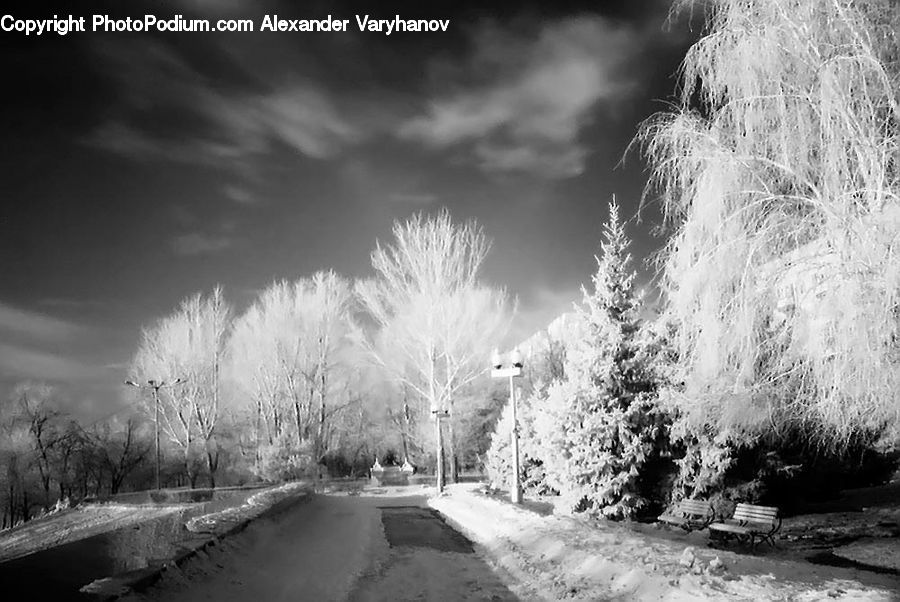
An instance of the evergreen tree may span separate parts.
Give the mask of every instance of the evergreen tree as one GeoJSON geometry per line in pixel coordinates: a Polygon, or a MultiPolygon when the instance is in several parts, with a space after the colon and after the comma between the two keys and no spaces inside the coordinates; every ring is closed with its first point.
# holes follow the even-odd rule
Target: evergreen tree
{"type": "MultiPolygon", "coordinates": [[[[520,481],[525,492],[530,495],[544,495],[559,493],[548,484],[540,445],[534,429],[534,417],[543,410],[547,388],[542,382],[538,380],[529,394],[521,396],[517,401],[517,419],[519,435],[520,481]]],[[[512,413],[508,400],[503,408],[492,433],[490,445],[484,456],[484,466],[493,488],[504,489],[510,486],[512,474],[511,445],[512,413]]]]}
{"type": "Polygon", "coordinates": [[[535,430],[540,442],[549,484],[559,491],[569,509],[614,518],[630,518],[647,503],[643,471],[664,451],[667,438],[667,419],[654,400],[658,379],[654,366],[657,344],[643,331],[640,313],[643,302],[634,287],[635,273],[629,269],[628,241],[619,218],[617,204],[611,203],[596,273],[592,277],[592,290],[583,289],[584,299],[578,310],[587,326],[584,337],[572,344],[566,358],[565,377],[550,386],[543,410],[535,415],[535,430]]]}

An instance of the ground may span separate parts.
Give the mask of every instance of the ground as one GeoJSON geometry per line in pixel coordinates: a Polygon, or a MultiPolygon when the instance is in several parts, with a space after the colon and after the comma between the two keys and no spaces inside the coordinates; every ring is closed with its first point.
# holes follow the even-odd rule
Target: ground
{"type": "MultiPolygon", "coordinates": [[[[204,502],[171,504],[131,503],[89,503],[34,520],[0,534],[0,581],[4,594],[23,594],[39,587],[42,594],[51,599],[71,599],[82,586],[111,575],[149,572],[189,549],[206,543],[214,536],[204,532],[204,516],[219,516],[218,527],[226,530],[235,524],[234,512],[250,519],[286,494],[283,487],[219,489],[204,502]]],[[[126,500],[136,497],[145,500],[150,497],[145,493],[123,495],[126,500]]],[[[183,492],[163,490],[167,497],[179,498],[183,492]]]]}
{"type": "MultiPolygon", "coordinates": [[[[132,602],[159,600],[351,600],[690,600],[815,601],[828,599],[875,601],[900,600],[900,573],[891,568],[900,550],[896,508],[891,505],[817,513],[786,519],[778,549],[760,547],[754,554],[740,547],[710,547],[708,532],[687,533],[654,525],[593,522],[553,513],[549,502],[529,499],[521,506],[513,506],[505,498],[484,493],[478,484],[453,485],[439,496],[431,486],[381,487],[347,484],[309,496],[309,486],[299,483],[245,493],[236,500],[190,506],[91,506],[38,521],[26,528],[0,535],[0,552],[9,561],[0,563],[0,578],[8,595],[12,581],[52,599],[70,599],[87,574],[106,574],[105,556],[144,568],[136,573],[154,576],[137,582],[124,577],[95,582],[94,595],[120,595],[122,583],[138,587],[125,595],[132,602]],[[883,572],[805,562],[810,553],[837,548],[845,556],[883,567],[883,572]],[[119,527],[105,534],[95,533],[105,527],[119,527]]],[[[885,491],[887,501],[895,499],[893,491],[885,491]]]]}
{"type": "Polygon", "coordinates": [[[369,489],[361,495],[342,492],[315,496],[308,502],[255,522],[239,535],[231,537],[178,568],[167,570],[162,579],[150,589],[127,597],[133,602],[156,600],[176,601],[299,600],[322,601],[335,600],[372,601],[416,600],[516,600],[515,596],[473,549],[471,543],[448,526],[427,505],[426,488],[369,489]]]}
{"type": "Polygon", "coordinates": [[[5,562],[65,543],[175,515],[180,516],[191,507],[185,504],[138,507],[114,503],[112,504],[89,504],[78,508],[65,510],[59,513],[26,523],[17,528],[0,534],[0,562],[5,562]]]}
{"type": "Polygon", "coordinates": [[[514,578],[512,590],[523,600],[583,599],[588,600],[769,600],[814,601],[830,599],[877,601],[900,600],[900,580],[897,576],[809,563],[780,551],[761,550],[755,555],[741,548],[723,549],[709,548],[707,532],[687,534],[655,526],[594,522],[564,516],[544,514],[509,504],[505,499],[480,494],[476,486],[451,486],[449,495],[435,497],[429,502],[475,542],[514,578]]]}

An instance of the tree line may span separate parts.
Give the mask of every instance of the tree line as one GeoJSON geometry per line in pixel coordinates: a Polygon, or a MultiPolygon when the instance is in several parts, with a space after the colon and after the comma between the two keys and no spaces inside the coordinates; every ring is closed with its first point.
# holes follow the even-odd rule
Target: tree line
{"type": "Polygon", "coordinates": [[[491,422],[501,403],[484,373],[490,348],[501,343],[515,311],[505,292],[483,282],[478,275],[491,243],[475,222],[456,224],[445,210],[434,216],[417,215],[395,224],[392,243],[377,246],[372,255],[374,277],[356,283],[330,270],[268,286],[243,312],[237,312],[220,288],[187,297],[176,309],[143,329],[127,375],[132,406],[117,419],[84,426],[62,413],[49,386],[22,385],[5,406],[1,446],[8,471],[4,490],[7,524],[30,518],[36,508],[49,508],[56,499],[113,495],[124,489],[153,488],[158,439],[161,459],[161,485],[191,487],[315,477],[363,475],[378,457],[384,462],[408,460],[424,471],[447,465],[454,480],[461,466],[473,467],[486,448],[491,422]],[[437,460],[437,441],[445,442],[446,456],[437,460]]]}
{"type": "Polygon", "coordinates": [[[67,416],[61,409],[56,391],[49,386],[33,383],[21,383],[12,392],[7,403],[0,406],[0,463],[5,471],[0,474],[2,507],[0,525],[5,528],[30,519],[37,512],[44,512],[60,501],[81,499],[106,493],[115,494],[127,483],[137,486],[150,485],[150,473],[141,470],[151,450],[146,424],[137,417],[114,418],[85,425],[67,416]]]}
{"type": "Polygon", "coordinates": [[[505,293],[480,281],[479,272],[491,243],[475,223],[456,224],[446,210],[435,216],[418,215],[395,224],[392,244],[378,245],[372,254],[373,277],[355,283],[329,270],[292,282],[272,283],[243,314],[236,315],[219,290],[186,299],[176,312],[145,329],[130,372],[135,382],[173,382],[154,396],[139,396],[146,415],[152,416],[159,402],[160,426],[168,443],[181,457],[184,475],[193,487],[201,473],[215,487],[223,429],[220,423],[226,412],[241,462],[254,477],[270,480],[287,479],[370,466],[379,451],[425,465],[435,463],[434,439],[445,434],[451,475],[456,476],[459,457],[472,456],[470,438],[456,430],[494,402],[475,392],[485,390],[484,363],[488,348],[504,336],[512,314],[505,293]],[[433,419],[436,409],[450,417],[440,424],[433,419]]]}
{"type": "MultiPolygon", "coordinates": [[[[651,173],[646,198],[661,201],[666,239],[657,257],[658,313],[651,318],[633,287],[625,240],[613,206],[596,274],[575,313],[576,328],[531,359],[532,375],[520,415],[525,459],[521,476],[534,491],[559,494],[569,510],[616,518],[632,518],[685,496],[710,497],[718,502],[768,501],[788,510],[846,487],[884,482],[896,468],[900,451],[900,406],[896,399],[900,374],[900,275],[897,251],[900,216],[900,6],[885,0],[717,0],[704,4],[705,33],[685,54],[675,108],[650,118],[634,142],[644,150],[651,173]]],[[[496,483],[509,483],[508,446],[510,418],[505,414],[495,432],[487,463],[496,483]]],[[[692,0],[681,0],[675,7],[693,6],[692,0]]]]}

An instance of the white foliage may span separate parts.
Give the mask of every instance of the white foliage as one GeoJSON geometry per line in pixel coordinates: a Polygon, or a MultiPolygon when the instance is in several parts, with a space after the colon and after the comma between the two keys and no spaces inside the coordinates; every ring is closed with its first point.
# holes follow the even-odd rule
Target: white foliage
{"type": "Polygon", "coordinates": [[[900,420],[896,392],[900,386],[900,313],[900,152],[898,96],[898,31],[900,7],[886,0],[715,0],[708,3],[708,33],[689,50],[683,65],[680,110],[651,120],[642,134],[674,233],[663,255],[663,285],[670,319],[678,326],[678,349],[686,369],[683,414],[696,428],[737,429],[750,436],[767,428],[798,425],[816,428],[825,439],[840,443],[861,431],[882,429],[900,420]]]}

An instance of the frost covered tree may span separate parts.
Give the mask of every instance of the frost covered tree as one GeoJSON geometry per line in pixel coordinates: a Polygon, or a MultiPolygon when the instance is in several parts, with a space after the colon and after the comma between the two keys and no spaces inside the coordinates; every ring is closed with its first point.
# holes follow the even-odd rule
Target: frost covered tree
{"type": "MultiPolygon", "coordinates": [[[[218,450],[215,436],[221,409],[222,371],[225,360],[226,344],[231,325],[231,310],[219,287],[207,296],[198,294],[185,299],[176,311],[143,331],[141,341],[130,370],[135,382],[160,381],[173,383],[180,378],[179,384],[159,390],[160,421],[159,428],[181,452],[185,474],[193,487],[196,483],[198,472],[198,456],[204,456],[211,485],[215,487],[215,475],[218,464],[218,450]]],[[[155,421],[155,398],[144,394],[141,398],[143,410],[155,421]]]]}
{"type": "Polygon", "coordinates": [[[340,414],[355,402],[356,374],[352,367],[355,350],[350,339],[352,294],[350,283],[331,270],[292,282],[276,282],[262,292],[256,302],[236,320],[234,331],[229,343],[231,351],[230,376],[244,405],[249,406],[258,472],[274,479],[286,477],[277,465],[284,460],[292,466],[288,472],[296,476],[317,463],[328,451],[337,434],[340,414]]]}
{"type": "Polygon", "coordinates": [[[592,290],[583,289],[584,299],[578,310],[585,325],[585,337],[570,343],[565,362],[565,378],[552,383],[543,402],[535,401],[534,428],[542,449],[540,455],[546,469],[548,484],[558,491],[569,509],[612,518],[630,518],[646,504],[642,471],[666,446],[666,416],[654,403],[657,380],[653,367],[652,347],[644,335],[640,315],[642,302],[634,287],[635,274],[629,267],[628,240],[618,216],[618,206],[612,202],[596,273],[592,277],[592,290]]]}
{"type": "MultiPolygon", "coordinates": [[[[505,293],[479,282],[479,272],[490,246],[487,237],[475,223],[454,224],[448,211],[429,218],[419,213],[408,221],[394,223],[394,244],[387,246],[378,245],[371,255],[376,278],[359,284],[357,292],[363,306],[378,327],[376,336],[360,338],[374,361],[394,382],[405,387],[423,402],[419,412],[449,412],[449,435],[451,464],[455,462],[454,443],[456,439],[454,431],[463,408],[457,404],[459,398],[476,379],[484,374],[486,361],[491,349],[505,334],[511,313],[505,293]]],[[[442,433],[440,423],[436,421],[435,436],[441,447],[442,433]]],[[[443,484],[442,465],[439,461],[438,481],[443,484]]]]}
{"type": "MultiPolygon", "coordinates": [[[[509,485],[512,471],[511,445],[512,417],[511,405],[507,402],[503,407],[490,438],[490,445],[485,455],[484,462],[484,468],[490,481],[491,488],[498,489],[509,485]]],[[[522,404],[517,407],[517,414],[521,414],[522,404]]],[[[520,454],[524,455],[520,447],[520,454]]]]}
{"type": "Polygon", "coordinates": [[[840,447],[867,433],[883,433],[898,441],[900,370],[900,115],[900,4],[886,0],[714,0],[707,3],[707,34],[690,49],[683,63],[679,110],[651,119],[642,135],[654,173],[651,191],[659,190],[673,234],[662,256],[662,286],[670,319],[677,325],[677,350],[685,369],[685,387],[676,405],[691,430],[747,443],[762,434],[788,439],[797,434],[840,447]]]}

